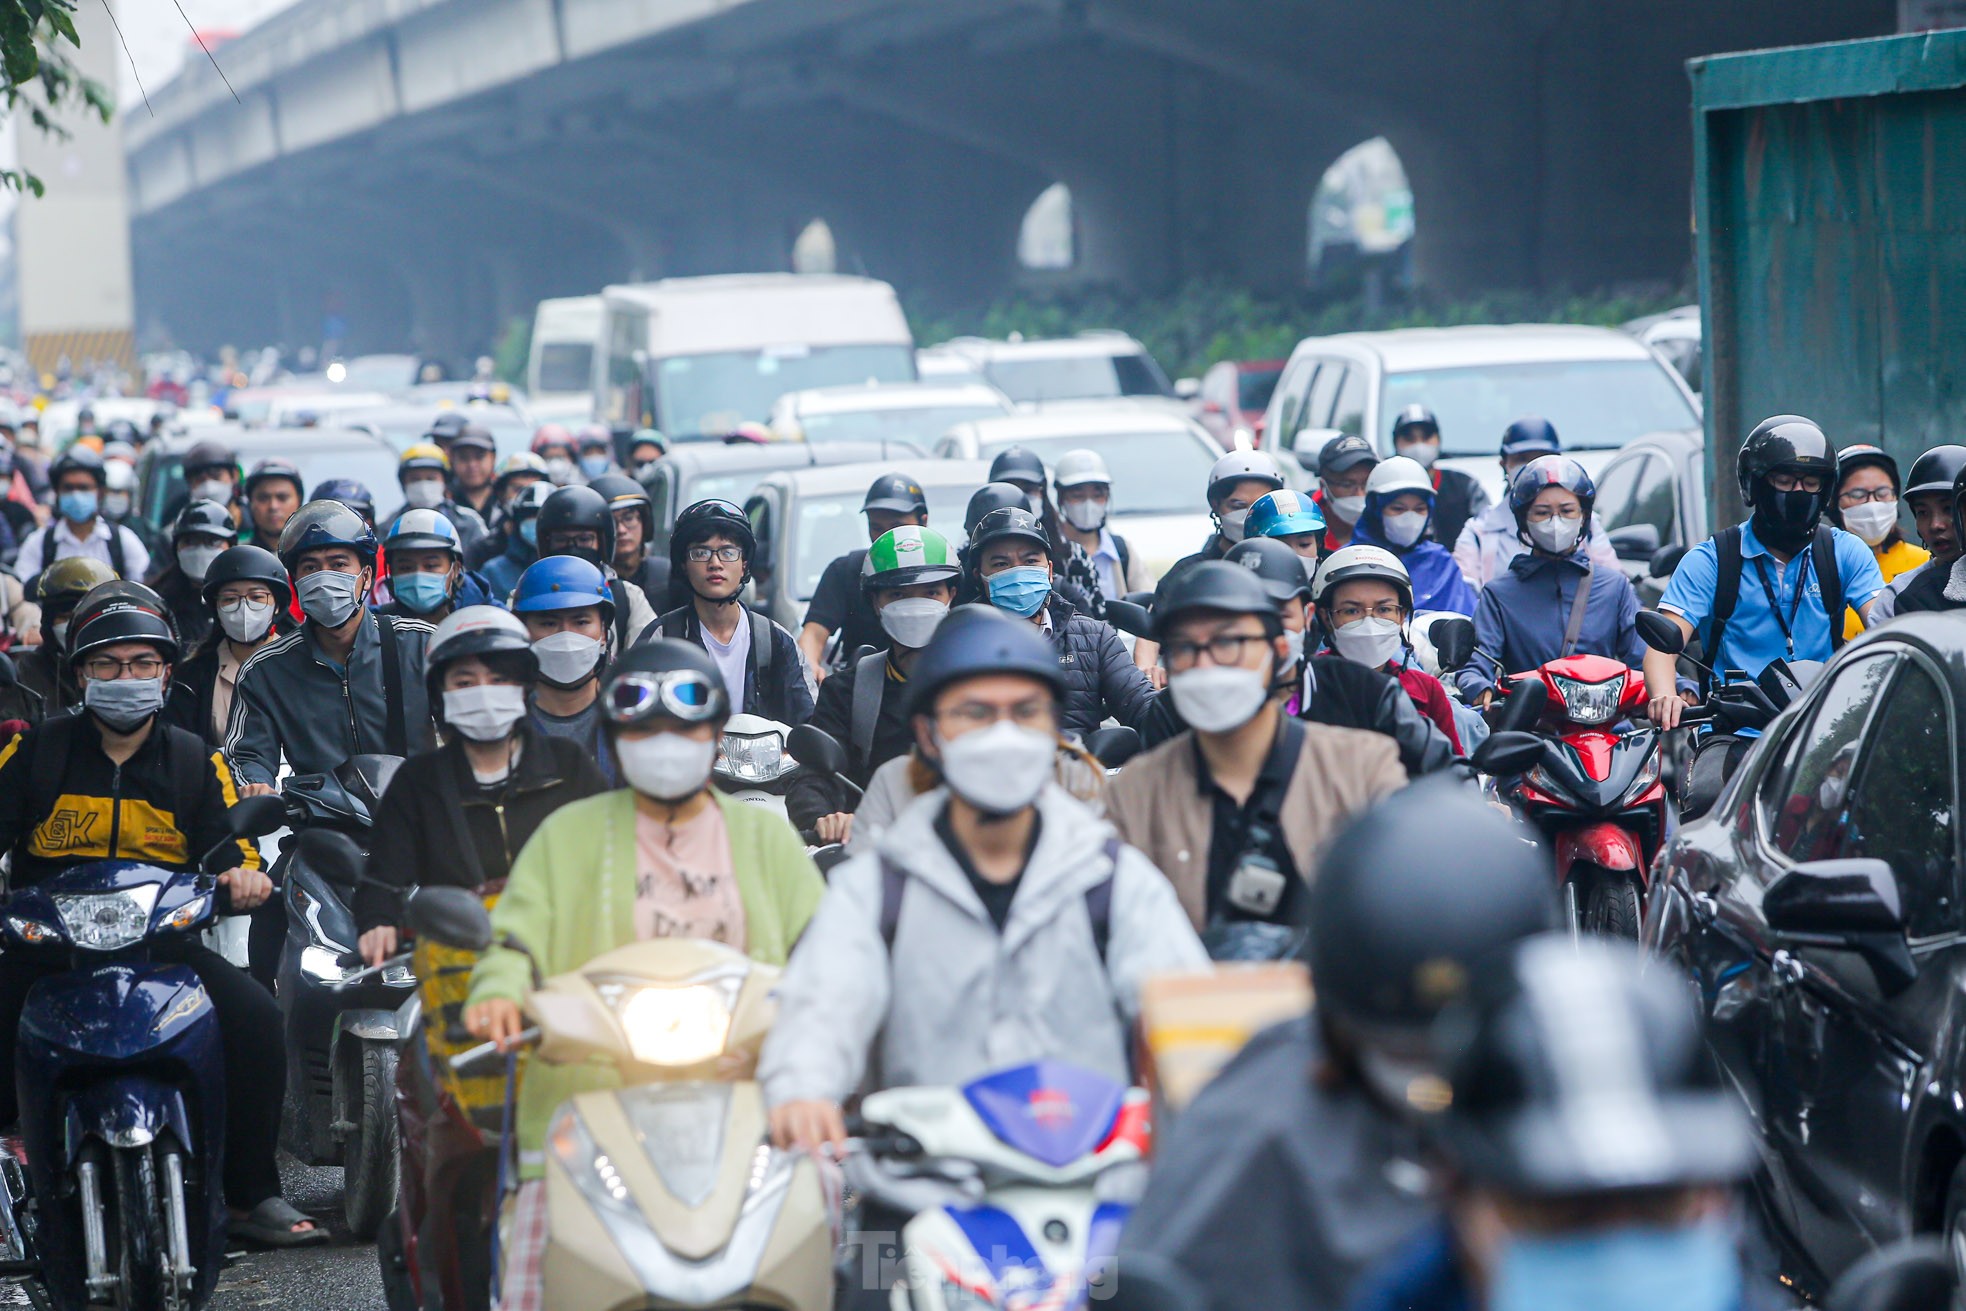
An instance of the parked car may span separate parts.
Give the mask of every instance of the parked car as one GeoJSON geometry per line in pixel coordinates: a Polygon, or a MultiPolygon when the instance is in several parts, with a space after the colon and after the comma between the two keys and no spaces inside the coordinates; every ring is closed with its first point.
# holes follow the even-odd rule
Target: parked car
{"type": "Polygon", "coordinates": [[[1649,944],[1689,980],[1691,993],[1708,1016],[1713,1056],[1755,1123],[1764,1164],[1756,1186],[1790,1278],[1815,1296],[1863,1254],[1910,1233],[1944,1233],[1956,1253],[1966,1238],[1966,909],[1959,801],[1966,756],[1966,630],[1948,615],[1913,615],[1883,626],[1847,646],[1753,748],[1705,818],[1683,825],[1659,857],[1646,919],[1649,944]]]}
{"type": "Polygon", "coordinates": [[[781,396],[773,408],[769,426],[784,440],[820,443],[843,441],[904,441],[926,450],[950,427],[966,420],[1010,413],[1014,410],[1008,398],[985,382],[928,382],[875,383],[810,389],[781,396]]]}
{"type": "Polygon", "coordinates": [[[1702,422],[1697,401],[1682,379],[1645,345],[1614,329],[1569,325],[1514,325],[1395,330],[1305,339],[1294,349],[1263,418],[1271,450],[1290,449],[1301,461],[1313,461],[1326,440],[1339,432],[1360,433],[1390,454],[1392,417],[1408,404],[1423,403],[1439,417],[1443,442],[1442,466],[1467,471],[1498,497],[1502,488],[1497,449],[1507,424],[1526,414],[1540,414],[1554,424],[1568,451],[1595,475],[1615,451],[1648,432],[1697,430],[1702,422]]]}
{"type": "Polygon", "coordinates": [[[1068,407],[964,423],[951,430],[936,447],[936,454],[951,458],[988,461],[1012,445],[1034,450],[1050,469],[1067,450],[1090,449],[1100,454],[1113,477],[1111,526],[1127,538],[1132,552],[1158,574],[1174,562],[1200,548],[1211,528],[1205,498],[1208,472],[1222,451],[1193,420],[1163,410],[1112,405],[1068,407]]]}
{"type": "Polygon", "coordinates": [[[1697,429],[1684,432],[1658,432],[1636,439],[1614,454],[1597,475],[1596,516],[1646,605],[1656,604],[1672,571],[1683,554],[1711,534],[1703,435],[1697,429]]]}
{"type": "Polygon", "coordinates": [[[986,463],[918,456],[893,462],[870,462],[781,470],[764,476],[744,505],[759,543],[759,558],[753,563],[754,587],[751,604],[796,633],[804,623],[806,611],[826,566],[841,554],[868,545],[861,504],[871,483],[885,473],[900,471],[920,483],[929,506],[929,524],[959,541],[968,499],[988,476],[986,463]]]}
{"type": "Polygon", "coordinates": [[[150,525],[167,530],[170,511],[184,500],[186,491],[181,460],[186,450],[198,442],[219,441],[237,452],[240,468],[249,472],[258,461],[271,457],[290,461],[300,469],[307,491],[330,477],[355,478],[367,486],[375,498],[378,517],[386,517],[402,502],[396,479],[398,452],[392,445],[367,432],[333,427],[284,428],[224,426],[202,426],[186,434],[173,434],[148,443],[138,459],[136,509],[150,525]]]}
{"type": "Polygon", "coordinates": [[[848,463],[909,460],[924,462],[920,450],[906,443],[846,442],[814,445],[802,443],[729,443],[694,442],[677,445],[651,468],[642,481],[651,495],[655,525],[654,549],[666,552],[669,535],[679,511],[700,499],[721,498],[742,505],[765,476],[778,470],[848,463]]]}
{"type": "Polygon", "coordinates": [[[1197,419],[1224,449],[1260,447],[1263,443],[1263,416],[1284,368],[1284,360],[1262,361],[1222,361],[1210,367],[1200,380],[1197,419]]]}
{"type": "Polygon", "coordinates": [[[925,351],[925,355],[964,359],[1020,407],[1034,407],[1060,401],[1134,398],[1180,404],[1164,371],[1140,343],[1122,332],[1088,331],[1069,338],[997,341],[961,337],[925,351]]]}
{"type": "Polygon", "coordinates": [[[1703,329],[1701,307],[1688,304],[1659,315],[1648,316],[1626,323],[1623,329],[1659,353],[1681,376],[1694,393],[1702,391],[1703,329]]]}

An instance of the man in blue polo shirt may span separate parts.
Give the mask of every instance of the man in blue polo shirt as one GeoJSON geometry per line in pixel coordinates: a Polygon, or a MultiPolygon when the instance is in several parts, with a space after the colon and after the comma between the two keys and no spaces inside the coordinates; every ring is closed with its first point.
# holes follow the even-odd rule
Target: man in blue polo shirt
{"type": "MultiPolygon", "coordinates": [[[[1828,619],[1848,605],[1868,622],[1871,603],[1884,586],[1873,552],[1855,535],[1819,522],[1836,477],[1836,456],[1826,436],[1814,422],[1798,416],[1780,414],[1757,425],[1743,444],[1736,466],[1743,499],[1752,511],[1748,522],[1722,531],[1689,552],[1676,569],[1658,608],[1679,624],[1689,641],[1698,632],[1709,664],[1716,671],[1739,669],[1753,677],[1776,659],[1826,661],[1842,643],[1842,625],[1828,619]]],[[[1675,657],[1649,650],[1644,663],[1652,720],[1664,728],[1675,727],[1687,702],[1675,691],[1675,657]]]]}

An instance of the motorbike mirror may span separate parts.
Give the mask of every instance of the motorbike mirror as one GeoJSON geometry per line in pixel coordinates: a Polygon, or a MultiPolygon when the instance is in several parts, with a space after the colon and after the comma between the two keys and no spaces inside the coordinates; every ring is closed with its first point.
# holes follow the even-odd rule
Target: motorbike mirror
{"type": "Polygon", "coordinates": [[[1430,627],[1430,638],[1435,649],[1439,667],[1443,672],[1460,669],[1467,665],[1475,650],[1476,634],[1472,620],[1458,615],[1436,619],[1430,627]]]}
{"type": "Polygon", "coordinates": [[[1903,991],[1916,979],[1917,967],[1908,946],[1896,880],[1888,862],[1874,858],[1847,858],[1799,863],[1769,883],[1763,897],[1763,912],[1771,932],[1799,945],[1854,952],[1869,964],[1880,989],[1888,996],[1903,991]]]}
{"type": "Polygon", "coordinates": [[[1675,621],[1656,611],[1640,610],[1635,617],[1637,631],[1643,643],[1650,649],[1666,654],[1678,656],[1685,650],[1685,640],[1683,632],[1675,621]]]}
{"type": "Polygon", "coordinates": [[[1093,731],[1085,740],[1085,749],[1109,770],[1119,768],[1140,752],[1142,743],[1138,732],[1129,726],[1112,726],[1093,731]]]}
{"type": "Polygon", "coordinates": [[[835,843],[821,846],[811,853],[811,858],[823,877],[830,879],[831,872],[850,857],[843,845],[835,843]]]}
{"type": "Polygon", "coordinates": [[[845,775],[849,766],[844,748],[831,734],[808,723],[796,725],[790,729],[787,740],[787,748],[792,756],[802,764],[828,774],[845,775]]]}
{"type": "Polygon", "coordinates": [[[1777,659],[1766,666],[1756,680],[1755,684],[1766,696],[1768,700],[1778,711],[1785,708],[1802,695],[1803,685],[1785,660],[1777,659]]]}
{"type": "Polygon", "coordinates": [[[264,794],[239,800],[228,809],[226,817],[229,831],[238,838],[258,838],[267,836],[286,826],[288,822],[288,813],[285,800],[280,795],[264,794]]]}
{"type": "Polygon", "coordinates": [[[1872,1252],[1848,1268],[1832,1287],[1823,1304],[1831,1311],[1922,1311],[1949,1306],[1958,1281],[1944,1241],[1929,1236],[1906,1239],[1872,1252]]]}
{"type": "Polygon", "coordinates": [[[493,931],[489,913],[475,893],[464,887],[438,885],[421,887],[408,899],[406,921],[414,934],[446,946],[481,953],[493,943],[493,931]]]}
{"type": "Polygon", "coordinates": [[[1648,564],[1648,575],[1653,578],[1670,578],[1687,553],[1686,547],[1673,545],[1663,547],[1651,555],[1648,564]]]}
{"type": "Polygon", "coordinates": [[[1522,775],[1542,762],[1544,755],[1543,739],[1531,733],[1509,730],[1495,731],[1477,747],[1470,759],[1477,769],[1492,776],[1522,775]]]}
{"type": "Polygon", "coordinates": [[[1548,697],[1547,687],[1540,679],[1532,676],[1512,683],[1510,693],[1492,725],[1497,732],[1524,732],[1537,722],[1547,705],[1548,697]]]}
{"type": "Polygon", "coordinates": [[[4,652],[0,652],[0,689],[10,688],[16,686],[18,682],[17,669],[10,656],[4,652]]]}
{"type": "Polygon", "coordinates": [[[308,829],[301,832],[296,843],[295,860],[315,872],[328,883],[339,888],[352,889],[361,881],[366,858],[360,847],[346,835],[325,829],[308,829]]]}
{"type": "Polygon", "coordinates": [[[1117,629],[1139,638],[1152,640],[1152,625],[1150,613],[1145,607],[1130,601],[1120,600],[1108,600],[1105,609],[1107,622],[1117,629]]]}

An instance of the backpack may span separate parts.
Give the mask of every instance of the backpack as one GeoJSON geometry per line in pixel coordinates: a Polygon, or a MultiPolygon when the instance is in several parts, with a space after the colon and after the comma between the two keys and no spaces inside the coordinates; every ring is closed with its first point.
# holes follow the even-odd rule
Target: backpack
{"type": "MultiPolygon", "coordinates": [[[[1707,640],[1703,644],[1707,665],[1715,666],[1729,622],[1736,607],[1745,564],[1742,548],[1743,525],[1736,525],[1716,535],[1717,581],[1707,640]]],[[[1841,576],[1834,555],[1834,528],[1818,524],[1810,548],[1810,565],[1817,578],[1829,624],[1832,651],[1840,650],[1844,643],[1842,614],[1845,608],[1841,576]]],[[[1709,688],[1718,675],[1717,670],[1704,676],[1709,688]]]]}
{"type": "MultiPolygon", "coordinates": [[[[1109,866],[1108,876],[1086,890],[1085,898],[1094,944],[1102,967],[1107,964],[1111,925],[1111,905],[1120,844],[1118,837],[1109,837],[1101,849],[1109,866]]],[[[907,883],[906,872],[883,855],[879,858],[882,886],[879,928],[886,950],[891,956],[897,932],[901,906],[907,883]]]]}
{"type": "MultiPolygon", "coordinates": [[[[764,681],[773,666],[774,626],[771,620],[756,611],[747,610],[746,615],[751,627],[750,664],[754,689],[762,696],[764,681]]],[[[694,606],[682,606],[659,617],[656,623],[662,636],[694,641],[690,631],[695,619],[694,606]]],[[[742,705],[733,707],[734,711],[743,712],[742,705]]]]}
{"type": "MultiPolygon", "coordinates": [[[[123,545],[123,534],[120,525],[105,522],[109,530],[108,547],[111,568],[119,578],[128,578],[123,545]]],[[[43,572],[55,562],[56,541],[55,536],[60,521],[56,521],[43,530],[41,544],[41,568],[43,572]]]]}
{"type": "Polygon", "coordinates": [[[860,655],[856,661],[850,713],[850,746],[858,761],[864,764],[871,760],[876,729],[885,693],[887,651],[877,650],[860,655]]]}

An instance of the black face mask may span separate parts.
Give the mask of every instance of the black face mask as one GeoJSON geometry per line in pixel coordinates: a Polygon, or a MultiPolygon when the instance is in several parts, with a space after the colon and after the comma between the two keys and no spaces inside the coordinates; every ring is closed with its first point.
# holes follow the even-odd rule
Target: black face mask
{"type": "Polygon", "coordinates": [[[1812,538],[1826,502],[1826,493],[1795,490],[1781,493],[1764,480],[1756,482],[1753,512],[1753,525],[1756,536],[1766,544],[1779,550],[1794,552],[1812,538]]]}

